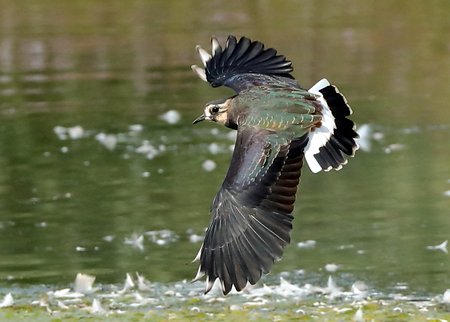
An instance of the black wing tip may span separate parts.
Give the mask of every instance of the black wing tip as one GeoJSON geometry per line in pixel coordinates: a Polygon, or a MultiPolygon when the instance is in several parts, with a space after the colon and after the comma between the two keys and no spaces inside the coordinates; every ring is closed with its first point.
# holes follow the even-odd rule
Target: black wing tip
{"type": "Polygon", "coordinates": [[[241,74],[260,74],[295,79],[291,74],[293,70],[291,61],[287,60],[285,56],[278,54],[274,48],[266,48],[262,42],[258,41],[253,41],[249,38],[244,36],[238,40],[234,35],[229,35],[223,49],[216,37],[212,37],[211,41],[212,45],[212,53],[210,54],[199,46],[196,47],[204,66],[204,76],[197,72],[202,79],[207,81],[214,87],[225,85],[228,80],[234,76],[241,74]]]}
{"type": "Polygon", "coordinates": [[[292,227],[291,222],[293,217],[289,215],[280,216],[272,215],[255,216],[255,220],[248,224],[248,228],[239,235],[225,243],[217,244],[217,241],[223,241],[230,237],[227,233],[238,228],[234,225],[245,224],[241,222],[224,222],[220,223],[213,221],[206,234],[205,242],[200,251],[200,264],[197,275],[194,279],[195,282],[206,275],[206,283],[205,294],[210,292],[216,280],[219,280],[223,295],[227,295],[233,288],[238,292],[243,291],[247,286],[256,284],[261,278],[263,274],[269,273],[275,261],[280,260],[284,249],[290,242],[289,233],[292,227]]]}
{"type": "Polygon", "coordinates": [[[329,85],[319,90],[322,94],[327,103],[331,110],[335,118],[344,118],[351,115],[352,111],[345,98],[339,91],[335,85],[329,85]]]}
{"type": "Polygon", "coordinates": [[[353,157],[356,151],[359,147],[356,141],[359,137],[358,132],[357,134],[355,123],[350,119],[346,117],[350,116],[353,113],[352,110],[343,94],[339,92],[336,86],[331,85],[320,90],[330,109],[335,119],[336,128],[330,139],[324,147],[328,154],[333,156],[334,160],[338,161],[339,165],[331,167],[336,169],[341,167],[347,163],[347,160],[344,156],[344,154],[348,156],[353,157]],[[338,158],[342,155],[342,159],[338,158]]]}

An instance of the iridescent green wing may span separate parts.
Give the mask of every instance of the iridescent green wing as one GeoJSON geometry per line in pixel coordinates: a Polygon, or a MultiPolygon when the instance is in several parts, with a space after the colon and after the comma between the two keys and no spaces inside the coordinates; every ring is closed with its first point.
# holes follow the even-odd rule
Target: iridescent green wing
{"type": "Polygon", "coordinates": [[[300,136],[308,132],[311,127],[317,124],[321,121],[321,117],[317,112],[321,105],[317,102],[317,96],[299,88],[287,87],[281,88],[272,84],[271,86],[258,87],[241,93],[237,98],[240,106],[246,106],[247,110],[245,117],[240,120],[240,124],[247,126],[251,126],[275,131],[280,134],[291,135],[294,137],[300,136]]]}

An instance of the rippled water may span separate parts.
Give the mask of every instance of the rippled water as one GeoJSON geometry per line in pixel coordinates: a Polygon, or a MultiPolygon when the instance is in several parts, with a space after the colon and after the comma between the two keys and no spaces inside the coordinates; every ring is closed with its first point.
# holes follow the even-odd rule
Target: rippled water
{"type": "MultiPolygon", "coordinates": [[[[277,3],[267,2],[225,4],[218,1],[104,3],[100,1],[82,2],[4,1],[0,17],[0,285],[12,291],[44,284],[53,289],[70,285],[78,271],[96,276],[99,283],[122,283],[125,273],[138,272],[154,283],[170,287],[194,276],[197,267],[190,263],[200,246],[202,234],[209,220],[208,207],[227,170],[234,136],[226,129],[204,124],[191,127],[191,121],[201,112],[204,102],[231,94],[228,89],[213,89],[197,79],[188,66],[198,62],[194,48],[197,43],[207,46],[212,33],[223,40],[229,32],[262,40],[293,60],[296,75],[306,88],[324,76],[336,83],[350,102],[363,139],[361,152],[340,172],[313,175],[305,167],[296,209],[292,241],[282,261],[275,265],[273,274],[262,281],[277,286],[279,273],[290,274],[290,282],[302,287],[313,279],[316,285],[325,285],[330,274],[349,287],[358,279],[380,294],[400,293],[434,297],[450,288],[450,258],[444,247],[434,247],[450,239],[450,117],[448,85],[450,81],[450,7],[448,1],[420,2],[369,2],[345,1],[338,7],[315,1],[277,3]]],[[[201,284],[193,284],[193,291],[200,291],[201,284]]]]}

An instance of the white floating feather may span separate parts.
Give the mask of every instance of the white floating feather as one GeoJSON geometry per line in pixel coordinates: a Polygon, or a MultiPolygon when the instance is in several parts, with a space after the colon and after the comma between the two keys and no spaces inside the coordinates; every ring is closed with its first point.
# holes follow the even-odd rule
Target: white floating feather
{"type": "Polygon", "coordinates": [[[130,245],[133,247],[138,249],[142,251],[144,250],[144,237],[143,235],[139,235],[135,233],[133,233],[130,238],[125,237],[124,244],[130,245]]]}
{"type": "Polygon", "coordinates": [[[212,143],[208,146],[208,150],[211,154],[215,155],[219,153],[223,152],[223,150],[220,145],[214,142],[212,143]]]}
{"type": "Polygon", "coordinates": [[[135,284],[130,274],[128,273],[126,274],[126,278],[125,280],[123,289],[119,292],[121,293],[124,293],[131,289],[135,287],[135,284]]]}
{"type": "Polygon", "coordinates": [[[101,303],[97,298],[93,299],[92,305],[90,309],[90,312],[94,314],[105,314],[106,312],[106,310],[102,307],[101,303]]]}
{"type": "Polygon", "coordinates": [[[448,252],[447,248],[448,242],[448,240],[445,240],[445,241],[438,245],[428,246],[426,246],[427,249],[432,250],[438,250],[443,252],[447,254],[448,252]]]}
{"type": "Polygon", "coordinates": [[[327,288],[326,289],[328,293],[332,294],[339,293],[341,290],[341,288],[337,286],[337,285],[334,280],[330,275],[328,278],[327,284],[327,288]]]}
{"type": "Polygon", "coordinates": [[[175,124],[179,122],[181,118],[181,116],[179,112],[175,110],[170,110],[165,113],[159,116],[159,118],[170,124],[175,124]]]}
{"type": "Polygon", "coordinates": [[[118,139],[116,135],[112,134],[98,133],[94,138],[109,150],[114,150],[118,142],[118,139]]]}
{"type": "Polygon", "coordinates": [[[92,293],[97,290],[96,289],[92,287],[95,281],[95,276],[88,275],[86,274],[78,273],[75,280],[74,285],[74,291],[77,293],[88,294],[92,293]]]}
{"type": "Polygon", "coordinates": [[[316,246],[317,242],[314,240],[308,240],[301,242],[297,243],[297,247],[299,248],[306,249],[314,248],[316,246]]]}
{"type": "Polygon", "coordinates": [[[367,295],[368,287],[363,281],[356,281],[352,284],[351,289],[352,293],[359,296],[364,296],[366,293],[367,295]]]}
{"type": "Polygon", "coordinates": [[[444,292],[442,302],[445,303],[450,304],[450,289],[448,289],[444,292]]]}
{"type": "Polygon", "coordinates": [[[332,299],[337,297],[342,296],[343,293],[341,288],[337,286],[337,285],[331,276],[329,276],[327,283],[327,287],[323,289],[324,294],[328,294],[329,298],[332,299]]]}
{"type": "Polygon", "coordinates": [[[151,288],[151,284],[146,278],[142,276],[138,273],[136,273],[137,279],[137,286],[140,291],[149,291],[151,288]]]}
{"type": "Polygon", "coordinates": [[[360,307],[356,312],[353,318],[353,321],[358,322],[362,322],[366,321],[364,319],[362,308],[360,307]]]}
{"type": "Polygon", "coordinates": [[[328,272],[336,272],[340,267],[340,265],[332,263],[328,264],[325,265],[325,270],[328,272]]]}
{"type": "MultiPolygon", "coordinates": [[[[200,242],[204,240],[204,236],[202,235],[195,234],[191,234],[190,236],[189,234],[189,240],[191,243],[195,243],[200,242]]],[[[196,258],[197,260],[197,257],[196,258]]]]}
{"type": "Polygon", "coordinates": [[[61,126],[55,126],[53,130],[56,135],[57,135],[60,140],[66,140],[67,138],[67,129],[65,127],[61,126]]]}
{"type": "Polygon", "coordinates": [[[206,172],[210,172],[213,171],[216,167],[216,163],[212,160],[206,160],[202,163],[202,167],[206,172]]]}
{"type": "Polygon", "coordinates": [[[85,130],[79,125],[75,125],[77,126],[71,127],[55,126],[53,130],[60,140],[65,140],[68,138],[75,140],[80,139],[86,136],[85,130]]]}
{"type": "Polygon", "coordinates": [[[285,297],[289,297],[297,295],[302,294],[302,289],[296,285],[293,284],[289,282],[282,277],[280,277],[280,284],[278,288],[276,288],[276,293],[285,297]]]}
{"type": "Polygon", "coordinates": [[[85,131],[84,130],[81,126],[78,125],[73,127],[67,128],[67,132],[68,132],[70,138],[74,140],[80,139],[81,138],[85,135],[85,131]]]}
{"type": "Polygon", "coordinates": [[[140,124],[131,124],[133,125],[129,125],[129,128],[128,126],[129,131],[134,133],[137,132],[142,132],[144,128],[144,126],[140,124]]]}
{"type": "Polygon", "coordinates": [[[373,137],[373,130],[371,125],[367,124],[363,124],[355,131],[358,133],[359,137],[357,140],[359,146],[363,151],[370,152],[372,147],[371,140],[373,137]]]}
{"type": "Polygon", "coordinates": [[[84,297],[85,295],[81,293],[73,292],[68,288],[63,289],[52,292],[50,292],[49,295],[53,296],[56,298],[69,298],[74,299],[84,297]]]}
{"type": "Polygon", "coordinates": [[[14,304],[14,300],[12,295],[13,294],[9,293],[5,295],[3,300],[0,304],[0,308],[9,307],[13,305],[14,304]]]}
{"type": "MultiPolygon", "coordinates": [[[[57,306],[61,309],[65,310],[69,309],[69,306],[65,305],[64,302],[57,300],[57,306]]],[[[48,303],[44,304],[45,303],[41,303],[40,306],[45,307],[48,309],[49,309],[49,307],[48,303]]]]}

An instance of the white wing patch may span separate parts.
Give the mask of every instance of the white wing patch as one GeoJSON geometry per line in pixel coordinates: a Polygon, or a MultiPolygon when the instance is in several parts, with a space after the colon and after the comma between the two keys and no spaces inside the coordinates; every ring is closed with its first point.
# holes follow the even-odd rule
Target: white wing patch
{"type": "Polygon", "coordinates": [[[314,156],[315,154],[319,153],[319,149],[324,146],[328,141],[334,132],[335,127],[336,129],[335,119],[328,105],[320,91],[322,89],[330,85],[329,81],[325,79],[322,79],[313,86],[309,91],[310,92],[319,96],[318,100],[321,104],[323,109],[322,112],[323,117],[321,127],[314,129],[309,135],[309,140],[307,145],[305,149],[305,158],[307,162],[309,167],[314,174],[322,170],[328,171],[332,168],[322,169],[314,156]]]}

